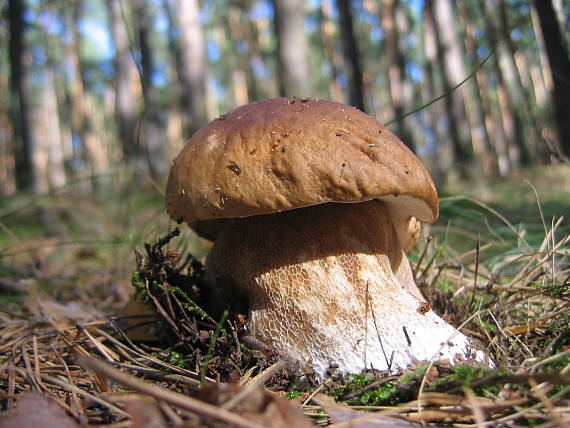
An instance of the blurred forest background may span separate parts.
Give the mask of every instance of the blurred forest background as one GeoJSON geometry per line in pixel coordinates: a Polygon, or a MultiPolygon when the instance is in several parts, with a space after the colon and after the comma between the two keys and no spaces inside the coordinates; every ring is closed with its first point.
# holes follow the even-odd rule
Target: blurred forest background
{"type": "Polygon", "coordinates": [[[340,101],[362,109],[387,125],[425,161],[439,185],[463,179],[509,176],[526,167],[564,161],[570,154],[570,77],[569,42],[570,2],[558,0],[413,0],[409,1],[389,0],[158,0],[9,0],[2,3],[0,33],[0,197],[19,193],[44,194],[72,183],[85,194],[95,191],[101,179],[126,166],[161,186],[169,170],[169,161],[198,127],[234,107],[262,98],[281,96],[317,97],[340,101]],[[424,109],[417,109],[443,95],[441,99],[424,109]]]}

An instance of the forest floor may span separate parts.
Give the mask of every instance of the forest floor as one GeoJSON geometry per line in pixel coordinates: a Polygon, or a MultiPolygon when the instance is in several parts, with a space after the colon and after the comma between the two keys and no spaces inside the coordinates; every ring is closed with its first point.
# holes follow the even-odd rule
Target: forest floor
{"type": "Polygon", "coordinates": [[[0,198],[0,426],[31,426],[56,427],[97,425],[118,427],[183,426],[299,427],[321,425],[362,427],[467,426],[519,426],[566,427],[570,422],[570,166],[533,169],[513,179],[456,186],[441,195],[441,217],[435,225],[424,228],[421,240],[410,256],[418,284],[435,311],[483,344],[498,368],[452,366],[445,362],[420,363],[400,373],[369,372],[300,385],[295,373],[273,354],[251,349],[239,338],[239,318],[212,319],[201,310],[202,260],[210,245],[182,226],[177,236],[164,210],[160,185],[122,172],[89,184],[81,181],[46,196],[0,198]],[[86,185],[94,186],[91,197],[83,196],[86,185]],[[134,303],[134,294],[147,303],[134,303]]]}

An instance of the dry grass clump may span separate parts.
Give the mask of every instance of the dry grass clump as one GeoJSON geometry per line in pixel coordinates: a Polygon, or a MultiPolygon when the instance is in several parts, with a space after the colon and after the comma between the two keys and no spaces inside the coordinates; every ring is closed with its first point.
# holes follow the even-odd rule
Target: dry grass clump
{"type": "Polygon", "coordinates": [[[432,229],[414,257],[415,278],[435,311],[481,343],[496,364],[496,369],[468,366],[450,366],[447,362],[421,363],[401,373],[368,372],[339,379],[332,378],[319,385],[296,386],[294,370],[263,349],[257,349],[240,334],[244,314],[227,314],[220,320],[213,320],[203,309],[203,277],[200,263],[189,254],[175,230],[138,252],[133,284],[148,310],[135,309],[135,315],[112,316],[95,290],[63,293],[41,288],[41,277],[34,280],[37,286],[27,287],[24,305],[15,305],[5,300],[0,315],[0,426],[23,426],[39,416],[44,426],[188,426],[299,427],[330,424],[337,427],[398,426],[523,426],[564,427],[570,425],[570,236],[562,219],[542,224],[542,238],[533,230],[512,224],[479,203],[461,201],[451,207],[458,211],[444,227],[432,229]],[[491,216],[475,225],[469,209],[491,216]]]}

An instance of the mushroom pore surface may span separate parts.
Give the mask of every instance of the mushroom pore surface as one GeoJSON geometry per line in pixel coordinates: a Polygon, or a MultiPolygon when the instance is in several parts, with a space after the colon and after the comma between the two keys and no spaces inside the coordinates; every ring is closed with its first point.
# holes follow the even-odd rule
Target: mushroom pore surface
{"type": "Polygon", "coordinates": [[[392,369],[405,367],[417,360],[448,358],[453,361],[467,357],[471,351],[468,339],[431,311],[418,311],[421,301],[412,294],[414,286],[404,284],[410,271],[387,204],[374,200],[361,203],[329,203],[273,214],[229,220],[216,241],[206,261],[207,279],[212,288],[212,298],[224,305],[232,294],[240,294],[248,301],[249,311],[247,325],[248,333],[292,360],[298,361],[303,369],[312,369],[320,376],[324,376],[331,365],[342,372],[355,373],[367,368],[392,369]]]}

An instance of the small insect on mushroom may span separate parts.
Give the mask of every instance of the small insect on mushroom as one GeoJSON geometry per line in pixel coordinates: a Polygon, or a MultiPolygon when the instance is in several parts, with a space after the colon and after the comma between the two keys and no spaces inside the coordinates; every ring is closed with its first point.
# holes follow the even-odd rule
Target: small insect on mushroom
{"type": "Polygon", "coordinates": [[[231,165],[227,165],[227,168],[231,170],[237,175],[239,176],[241,173],[241,169],[237,163],[231,160],[229,161],[231,165]]]}
{"type": "Polygon", "coordinates": [[[423,315],[430,311],[431,309],[431,305],[430,303],[426,301],[421,301],[423,302],[420,302],[417,312],[423,315]]]}

